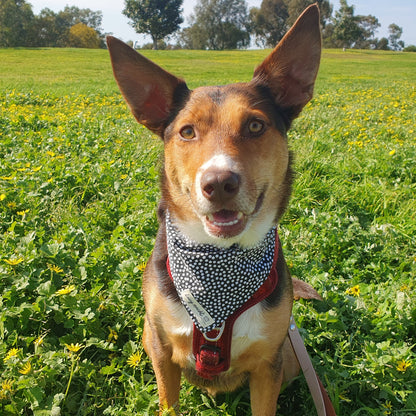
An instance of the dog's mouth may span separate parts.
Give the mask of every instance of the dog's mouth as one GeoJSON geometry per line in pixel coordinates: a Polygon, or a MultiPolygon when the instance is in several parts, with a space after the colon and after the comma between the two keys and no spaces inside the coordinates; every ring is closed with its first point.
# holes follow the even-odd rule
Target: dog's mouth
{"type": "Polygon", "coordinates": [[[205,216],[205,225],[209,233],[217,237],[226,238],[231,238],[238,235],[244,231],[250,218],[259,211],[264,199],[264,191],[259,197],[256,203],[255,208],[251,214],[247,215],[240,211],[223,209],[205,216]]]}
{"type": "Polygon", "coordinates": [[[228,238],[236,236],[242,232],[245,228],[247,221],[247,216],[240,211],[233,211],[224,209],[216,212],[205,217],[206,226],[210,234],[220,237],[224,238],[228,238]]]}

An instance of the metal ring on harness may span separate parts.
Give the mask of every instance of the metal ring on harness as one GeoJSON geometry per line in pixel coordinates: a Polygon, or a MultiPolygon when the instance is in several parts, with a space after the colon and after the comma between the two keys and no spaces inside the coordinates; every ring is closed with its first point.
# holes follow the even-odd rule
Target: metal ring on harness
{"type": "Polygon", "coordinates": [[[215,342],[219,340],[223,334],[225,327],[225,321],[224,321],[221,326],[222,327],[212,329],[220,332],[218,334],[216,337],[212,338],[208,337],[208,335],[204,333],[203,332],[203,336],[207,341],[211,342],[215,342]]]}

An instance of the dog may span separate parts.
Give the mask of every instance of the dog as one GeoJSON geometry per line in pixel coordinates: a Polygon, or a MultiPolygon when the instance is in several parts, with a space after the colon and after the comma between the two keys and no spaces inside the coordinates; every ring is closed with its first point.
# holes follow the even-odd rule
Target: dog
{"type": "Polygon", "coordinates": [[[281,385],[298,374],[299,365],[287,336],[294,295],[309,298],[319,297],[310,286],[291,277],[285,262],[276,228],[289,200],[293,176],[287,134],[292,122],[311,99],[320,61],[321,49],[319,10],[316,4],[307,8],[275,48],[255,70],[252,81],[221,86],[203,87],[190,91],[184,81],[167,72],[114,37],[108,37],[107,42],[115,78],[126,101],[137,121],[161,137],[164,143],[164,164],[161,181],[161,199],[158,211],[160,225],[154,249],[144,272],[142,288],[146,311],[143,344],[155,370],[161,411],[178,409],[181,375],[212,394],[234,390],[248,379],[252,414],[256,416],[275,415],[281,385]]]}

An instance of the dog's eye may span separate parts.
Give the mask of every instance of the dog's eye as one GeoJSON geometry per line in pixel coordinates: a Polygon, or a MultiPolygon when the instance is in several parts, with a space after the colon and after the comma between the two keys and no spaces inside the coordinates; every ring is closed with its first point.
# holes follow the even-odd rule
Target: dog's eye
{"type": "Polygon", "coordinates": [[[184,126],[180,131],[180,136],[186,140],[192,140],[196,135],[194,130],[192,126],[184,126]]]}
{"type": "Polygon", "coordinates": [[[248,125],[248,129],[251,134],[257,135],[261,133],[263,131],[264,127],[264,123],[261,121],[257,119],[250,121],[250,123],[248,125]]]}

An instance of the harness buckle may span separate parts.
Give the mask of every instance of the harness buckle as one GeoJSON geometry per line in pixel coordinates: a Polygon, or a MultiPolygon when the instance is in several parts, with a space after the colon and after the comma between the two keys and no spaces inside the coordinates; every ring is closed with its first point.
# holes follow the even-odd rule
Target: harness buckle
{"type": "Polygon", "coordinates": [[[215,328],[209,332],[218,331],[219,331],[217,335],[216,336],[212,338],[208,336],[208,332],[206,333],[203,333],[203,337],[209,342],[217,342],[222,336],[224,332],[225,326],[225,320],[219,328],[215,328]]]}
{"type": "Polygon", "coordinates": [[[211,345],[203,344],[200,349],[199,356],[200,363],[204,366],[208,366],[208,368],[210,368],[218,366],[220,362],[221,356],[221,349],[211,345]]]}

